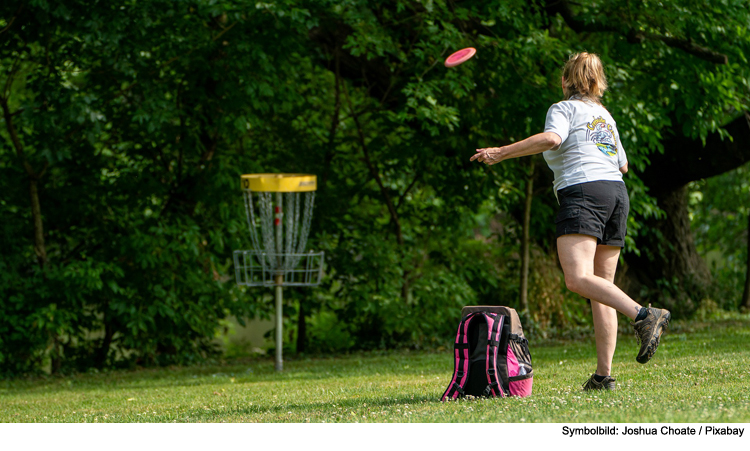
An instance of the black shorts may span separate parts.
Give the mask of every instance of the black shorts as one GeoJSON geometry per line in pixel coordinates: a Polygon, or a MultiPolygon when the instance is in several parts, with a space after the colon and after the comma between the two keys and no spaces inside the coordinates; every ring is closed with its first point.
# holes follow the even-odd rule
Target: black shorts
{"type": "Polygon", "coordinates": [[[582,234],[596,237],[598,244],[623,247],[627,228],[627,218],[630,206],[627,191],[624,183],[616,181],[593,181],[567,187],[558,191],[558,198],[560,206],[556,219],[556,237],[571,234],[582,234]]]}

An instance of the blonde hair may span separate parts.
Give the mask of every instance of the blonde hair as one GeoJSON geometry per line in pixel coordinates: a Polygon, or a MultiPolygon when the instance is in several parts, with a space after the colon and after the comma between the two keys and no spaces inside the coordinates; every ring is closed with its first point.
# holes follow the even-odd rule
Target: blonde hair
{"type": "Polygon", "coordinates": [[[598,103],[601,103],[601,98],[608,86],[602,63],[596,54],[583,52],[572,54],[569,59],[565,64],[562,72],[563,80],[563,92],[566,100],[576,95],[592,100],[598,103]]]}

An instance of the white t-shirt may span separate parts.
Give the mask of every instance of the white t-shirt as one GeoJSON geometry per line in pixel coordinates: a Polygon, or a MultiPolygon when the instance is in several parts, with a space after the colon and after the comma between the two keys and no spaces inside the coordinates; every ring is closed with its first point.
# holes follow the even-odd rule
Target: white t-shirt
{"type": "Polygon", "coordinates": [[[622,181],[622,173],[618,170],[628,162],[614,120],[606,109],[600,104],[574,97],[570,100],[562,101],[551,106],[548,111],[544,131],[558,134],[562,141],[558,149],[543,152],[544,157],[554,174],[554,192],[567,187],[586,182],[607,180],[612,181],[622,181]]]}

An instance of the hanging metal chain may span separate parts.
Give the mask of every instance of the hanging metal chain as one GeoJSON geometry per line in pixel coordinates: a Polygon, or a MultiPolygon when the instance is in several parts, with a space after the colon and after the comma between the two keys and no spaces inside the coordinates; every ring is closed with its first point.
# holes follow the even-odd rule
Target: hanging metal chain
{"type": "Polygon", "coordinates": [[[268,266],[272,268],[278,268],[275,257],[276,251],[276,246],[274,234],[273,219],[272,193],[266,192],[259,193],[261,220],[261,227],[264,249],[268,262],[268,266]]]}
{"type": "Polygon", "coordinates": [[[255,219],[252,194],[252,191],[246,189],[243,196],[245,205],[246,215],[252,239],[253,247],[256,252],[261,252],[261,250],[258,239],[257,227],[255,219]]]}
{"type": "MultiPolygon", "coordinates": [[[[294,214],[294,219],[295,225],[294,234],[292,242],[293,248],[292,246],[291,252],[294,252],[297,247],[300,234],[300,223],[299,219],[300,215],[300,211],[303,206],[301,203],[302,194],[298,193],[295,193],[296,201],[296,206],[294,214]]],[[[291,268],[296,268],[300,260],[300,256],[296,255],[293,260],[291,268]]]]}
{"type": "Polygon", "coordinates": [[[312,216],[315,194],[314,190],[306,193],[305,198],[305,203],[302,228],[299,237],[299,243],[297,253],[304,253],[307,239],[309,234],[312,216]]]}
{"type": "Polygon", "coordinates": [[[311,226],[315,195],[315,191],[302,193],[255,192],[255,197],[250,190],[245,190],[244,197],[246,217],[251,235],[254,252],[243,256],[243,261],[235,261],[244,269],[235,275],[238,279],[253,283],[252,270],[259,270],[264,279],[282,275],[292,284],[299,284],[295,280],[301,275],[303,285],[312,276],[313,254],[305,254],[307,241],[311,226]],[[248,259],[257,258],[258,267],[248,259]],[[303,269],[298,267],[304,259],[303,269]],[[251,274],[246,274],[249,268],[251,274]]]}
{"type": "MultiPolygon", "coordinates": [[[[296,200],[295,205],[296,206],[294,214],[294,221],[295,225],[294,234],[293,241],[292,239],[293,246],[296,246],[299,236],[299,217],[300,213],[301,205],[300,201],[301,195],[300,193],[295,193],[296,200]]],[[[291,251],[294,252],[294,247],[291,251]]],[[[296,262],[295,265],[296,267],[296,262]]]]}
{"type": "Polygon", "coordinates": [[[296,229],[296,224],[294,224],[294,218],[295,200],[294,193],[285,193],[284,206],[285,206],[284,217],[285,221],[284,240],[284,251],[283,249],[284,256],[281,265],[284,271],[288,271],[293,267],[292,264],[293,256],[289,254],[293,253],[293,247],[294,229],[296,229]]]}
{"type": "Polygon", "coordinates": [[[279,192],[251,191],[245,188],[243,195],[245,214],[252,240],[253,250],[235,251],[233,257],[235,268],[235,275],[238,285],[247,286],[279,286],[279,280],[283,286],[315,286],[320,283],[323,275],[323,252],[306,252],[306,247],[311,227],[315,196],[315,192],[279,192]]]}

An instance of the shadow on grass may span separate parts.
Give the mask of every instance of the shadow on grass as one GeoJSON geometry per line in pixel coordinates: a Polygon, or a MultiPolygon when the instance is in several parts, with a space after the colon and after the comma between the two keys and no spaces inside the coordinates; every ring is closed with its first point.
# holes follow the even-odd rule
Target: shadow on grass
{"type": "MultiPolygon", "coordinates": [[[[332,411],[332,405],[347,411],[369,408],[379,409],[407,405],[422,405],[426,404],[435,405],[442,404],[439,400],[440,393],[431,395],[412,395],[404,394],[380,398],[373,396],[372,398],[366,397],[354,399],[338,399],[327,402],[318,401],[306,403],[292,403],[269,406],[263,406],[249,405],[245,407],[237,407],[228,410],[222,411],[221,416],[259,417],[265,415],[276,415],[280,416],[290,413],[304,414],[308,416],[313,415],[334,415],[339,412],[332,411]]],[[[202,409],[193,409],[185,413],[192,420],[210,420],[216,417],[215,413],[206,411],[202,409]]],[[[267,422],[278,422],[275,420],[267,420],[267,422]]],[[[247,419],[253,421],[252,417],[247,419]]],[[[302,422],[300,421],[288,421],[293,422],[302,422]]],[[[258,417],[257,421],[262,420],[258,417]]]]}

